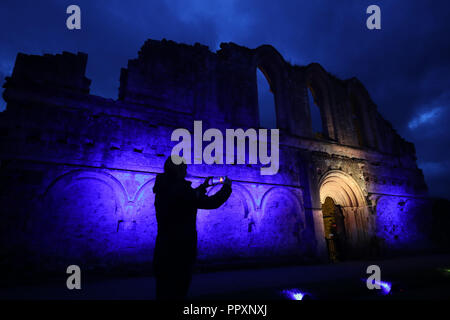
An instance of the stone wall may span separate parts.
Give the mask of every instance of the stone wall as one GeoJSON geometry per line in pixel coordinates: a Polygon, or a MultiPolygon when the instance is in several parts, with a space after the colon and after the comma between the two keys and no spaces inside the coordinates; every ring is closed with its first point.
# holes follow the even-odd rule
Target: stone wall
{"type": "Polygon", "coordinates": [[[174,128],[185,128],[193,132],[193,120],[203,120],[203,128],[259,128],[256,68],[260,68],[267,77],[275,98],[277,125],[280,130],[280,169],[277,175],[261,176],[259,165],[192,165],[188,168],[189,178],[197,185],[207,176],[227,175],[234,181],[232,198],[222,207],[214,211],[200,210],[198,216],[199,262],[206,265],[215,263],[226,264],[254,261],[306,261],[326,259],[321,208],[325,194],[343,207],[354,256],[365,255],[373,238],[383,238],[387,249],[410,248],[423,241],[426,230],[417,226],[418,221],[426,220],[426,187],[421,170],[417,168],[414,146],[403,140],[380,114],[361,83],[356,79],[340,80],[326,72],[320,65],[292,66],[270,45],[251,49],[225,42],[215,54],[200,44],[191,46],[168,41],[148,40],[121,74],[118,100],[107,99],[89,94],[90,80],[85,77],[87,56],[81,53],[37,56],[18,54],[13,74],[6,81],[4,95],[8,107],[0,116],[1,238],[2,268],[18,268],[25,265],[44,270],[55,270],[71,264],[110,269],[133,265],[145,270],[149,268],[156,234],[153,183],[173,145],[169,138],[174,128]],[[307,92],[310,88],[321,112],[324,131],[318,139],[312,131],[307,92]]]}

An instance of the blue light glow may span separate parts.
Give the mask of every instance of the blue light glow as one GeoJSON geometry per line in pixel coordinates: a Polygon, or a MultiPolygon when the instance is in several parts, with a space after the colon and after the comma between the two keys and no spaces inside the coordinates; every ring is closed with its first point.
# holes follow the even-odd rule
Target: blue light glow
{"type": "MultiPolygon", "coordinates": [[[[392,283],[384,281],[382,281],[372,280],[372,284],[374,284],[379,285],[381,289],[383,294],[386,295],[390,293],[392,288],[392,283]]],[[[368,279],[363,279],[366,284],[368,279]]]]}
{"type": "Polygon", "coordinates": [[[375,284],[379,285],[381,288],[384,294],[389,294],[392,288],[392,284],[388,282],[380,281],[375,281],[375,284]]]}
{"type": "Polygon", "coordinates": [[[288,290],[283,290],[282,293],[284,295],[289,299],[292,300],[302,300],[305,295],[306,294],[302,292],[298,289],[286,289],[288,290]]]}

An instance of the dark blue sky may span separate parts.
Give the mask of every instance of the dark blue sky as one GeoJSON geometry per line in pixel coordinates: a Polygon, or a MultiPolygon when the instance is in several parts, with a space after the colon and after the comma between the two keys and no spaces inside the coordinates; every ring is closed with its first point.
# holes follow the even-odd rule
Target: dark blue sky
{"type": "MultiPolygon", "coordinates": [[[[420,0],[356,1],[313,1],[215,0],[193,1],[184,0],[82,1],[40,1],[0,0],[0,80],[11,73],[17,52],[36,54],[82,51],[89,54],[87,76],[92,79],[91,93],[116,99],[119,82],[120,68],[126,66],[128,59],[136,57],[139,48],[147,38],[160,39],[164,38],[191,44],[198,42],[206,44],[215,52],[221,42],[230,41],[253,48],[263,44],[270,44],[277,48],[287,61],[301,65],[317,62],[334,75],[344,79],[356,76],[364,83],[383,116],[389,120],[401,135],[416,145],[419,166],[423,169],[432,195],[450,197],[450,132],[447,128],[450,122],[450,20],[446,19],[450,10],[450,2],[420,0]],[[82,31],[70,31],[65,28],[66,9],[69,4],[78,4],[82,11],[82,31]],[[375,3],[381,7],[382,30],[371,31],[366,28],[366,7],[375,3]]],[[[0,110],[4,109],[6,103],[0,99],[0,110]]]]}

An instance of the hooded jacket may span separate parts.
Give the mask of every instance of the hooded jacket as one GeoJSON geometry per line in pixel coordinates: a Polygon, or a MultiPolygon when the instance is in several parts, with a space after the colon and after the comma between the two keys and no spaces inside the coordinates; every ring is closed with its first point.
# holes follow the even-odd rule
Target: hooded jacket
{"type": "Polygon", "coordinates": [[[175,266],[192,265],[195,261],[197,254],[197,238],[196,221],[197,209],[215,209],[221,206],[230,196],[232,191],[230,185],[223,185],[221,189],[211,197],[206,196],[206,188],[201,186],[195,189],[191,188],[191,182],[181,179],[175,179],[165,173],[157,175],[155,184],[153,190],[155,194],[155,205],[158,228],[153,261],[156,272],[165,271],[175,266]]]}

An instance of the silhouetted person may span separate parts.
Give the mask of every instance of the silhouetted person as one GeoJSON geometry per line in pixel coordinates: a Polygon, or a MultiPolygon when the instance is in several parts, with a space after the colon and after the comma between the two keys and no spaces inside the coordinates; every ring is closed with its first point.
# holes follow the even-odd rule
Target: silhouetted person
{"type": "Polygon", "coordinates": [[[179,165],[175,165],[169,156],[164,165],[164,173],[157,175],[153,191],[155,195],[155,205],[158,230],[155,247],[153,265],[156,278],[156,299],[173,299],[180,300],[186,298],[192,277],[192,271],[197,255],[197,240],[196,221],[197,209],[215,209],[221,206],[231,195],[231,181],[227,178],[219,191],[212,196],[208,197],[206,191],[210,177],[206,178],[203,184],[195,189],[191,188],[191,182],[185,180],[187,166],[184,162],[179,165]]]}

